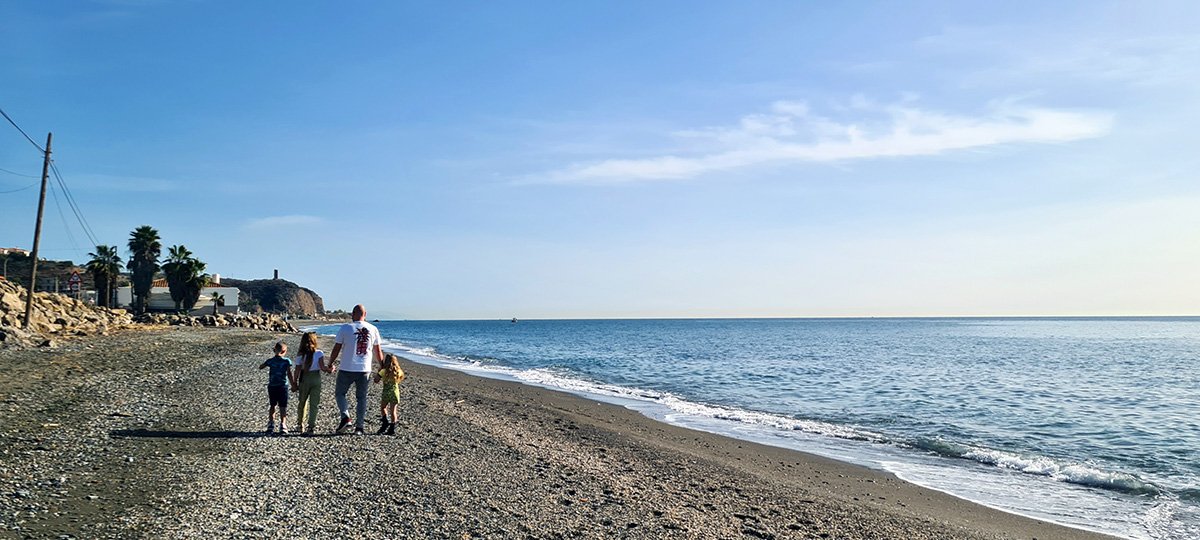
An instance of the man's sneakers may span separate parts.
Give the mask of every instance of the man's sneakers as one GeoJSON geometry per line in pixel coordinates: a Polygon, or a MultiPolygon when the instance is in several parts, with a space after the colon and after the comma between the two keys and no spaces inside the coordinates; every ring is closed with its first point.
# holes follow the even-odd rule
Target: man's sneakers
{"type": "Polygon", "coordinates": [[[348,416],[342,416],[338,426],[335,431],[338,435],[339,434],[345,433],[351,424],[351,418],[348,416]]]}
{"type": "Polygon", "coordinates": [[[361,436],[365,435],[364,430],[360,428],[361,429],[357,429],[354,431],[354,435],[359,436],[361,436]]]}

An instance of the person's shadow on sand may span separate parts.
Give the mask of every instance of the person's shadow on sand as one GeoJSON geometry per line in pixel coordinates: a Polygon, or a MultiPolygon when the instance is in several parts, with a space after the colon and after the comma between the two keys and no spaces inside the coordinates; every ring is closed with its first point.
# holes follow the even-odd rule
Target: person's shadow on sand
{"type": "MultiPolygon", "coordinates": [[[[226,439],[272,437],[278,437],[278,435],[268,434],[262,431],[236,431],[232,430],[202,431],[159,430],[139,429],[122,429],[110,431],[110,436],[114,437],[135,438],[167,438],[190,439],[226,439]]],[[[321,434],[314,436],[319,437],[332,435],[321,434]]],[[[290,437],[300,437],[298,434],[290,437]]]]}

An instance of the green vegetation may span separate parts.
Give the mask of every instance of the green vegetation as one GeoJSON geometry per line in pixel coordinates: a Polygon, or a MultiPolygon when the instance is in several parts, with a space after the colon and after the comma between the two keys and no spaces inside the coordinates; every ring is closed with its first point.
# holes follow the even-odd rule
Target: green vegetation
{"type": "Polygon", "coordinates": [[[167,261],[162,266],[176,311],[190,311],[198,301],[203,288],[208,285],[209,277],[205,274],[206,264],[194,257],[192,253],[183,244],[169,247],[169,255],[167,261]]]}
{"type": "Polygon", "coordinates": [[[148,299],[153,283],[153,279],[159,268],[158,259],[161,254],[162,246],[158,231],[148,225],[142,225],[131,233],[128,245],[130,256],[127,267],[132,273],[133,297],[133,305],[135,313],[142,313],[146,311],[148,299]]]}
{"type": "MultiPolygon", "coordinates": [[[[73,271],[82,270],[69,260],[59,261],[40,259],[38,266],[38,280],[52,291],[55,279],[60,283],[61,291],[65,292],[68,280],[73,271]]],[[[29,282],[32,260],[30,256],[18,254],[9,254],[7,262],[7,280],[29,289],[29,282]]],[[[83,280],[81,285],[82,289],[94,289],[91,273],[85,271],[80,273],[83,280]]]]}
{"type": "Polygon", "coordinates": [[[183,282],[185,293],[183,305],[185,311],[189,311],[193,309],[198,302],[202,291],[209,283],[209,275],[205,273],[206,268],[206,264],[198,260],[193,258],[188,263],[186,278],[183,282]]]}
{"type": "MultiPolygon", "coordinates": [[[[176,311],[187,312],[192,310],[199,301],[203,288],[209,284],[209,276],[206,272],[206,263],[196,258],[190,250],[181,244],[171,246],[168,250],[168,257],[161,267],[176,311]]],[[[133,272],[135,310],[145,313],[148,296],[152,286],[155,273],[159,270],[158,257],[161,251],[161,242],[157,231],[149,226],[142,226],[132,231],[129,243],[130,257],[129,269],[133,272]]]]}
{"type": "Polygon", "coordinates": [[[113,292],[116,287],[122,260],[118,255],[116,246],[97,245],[95,253],[88,253],[93,258],[87,263],[86,267],[92,276],[97,293],[97,305],[104,307],[113,307],[113,292]]]}
{"type": "Polygon", "coordinates": [[[192,258],[192,252],[182,245],[176,245],[168,248],[168,258],[162,265],[162,270],[165,275],[171,297],[175,305],[176,312],[181,310],[183,301],[186,295],[184,287],[192,258]]]}
{"type": "MultiPolygon", "coordinates": [[[[125,262],[118,254],[118,247],[102,244],[96,246],[85,266],[86,272],[81,272],[81,289],[96,289],[96,305],[103,307],[114,307],[116,287],[131,283],[133,290],[133,312],[144,313],[148,310],[149,295],[156,277],[165,276],[176,311],[191,311],[199,301],[203,289],[209,285],[210,277],[206,272],[207,265],[183,245],[170,246],[168,257],[160,267],[159,260],[162,249],[162,242],[157,230],[149,226],[140,226],[131,232],[128,243],[129,257],[125,262]],[[128,278],[121,274],[122,261],[132,275],[128,278]]],[[[69,261],[53,261],[42,259],[38,265],[38,283],[53,290],[53,284],[56,279],[65,288],[71,273],[82,270],[69,261]]],[[[4,257],[8,280],[28,288],[32,259],[26,255],[10,254],[4,257]]]]}
{"type": "Polygon", "coordinates": [[[213,292],[212,295],[213,315],[217,315],[219,307],[224,306],[225,302],[224,295],[217,292],[213,292]]]}

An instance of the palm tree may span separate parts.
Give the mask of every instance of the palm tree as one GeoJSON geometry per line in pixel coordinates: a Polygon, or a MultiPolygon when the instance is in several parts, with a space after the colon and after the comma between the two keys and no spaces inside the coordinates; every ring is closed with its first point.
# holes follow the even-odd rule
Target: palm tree
{"type": "Polygon", "coordinates": [[[169,256],[162,266],[168,285],[171,297],[174,302],[176,311],[181,310],[187,294],[186,283],[190,277],[191,263],[193,261],[192,252],[182,245],[175,245],[168,249],[169,256]]]}
{"type": "Polygon", "coordinates": [[[111,307],[112,292],[115,288],[117,278],[119,274],[121,258],[117,255],[117,246],[97,245],[95,253],[88,253],[92,258],[86,265],[87,270],[91,273],[97,290],[97,304],[103,307],[111,307]]]}
{"type": "Polygon", "coordinates": [[[218,308],[224,306],[225,299],[223,295],[219,293],[214,291],[211,296],[212,300],[213,310],[213,314],[214,316],[218,314],[218,308]]]}
{"type": "Polygon", "coordinates": [[[203,289],[209,284],[210,278],[208,274],[204,273],[206,269],[206,264],[198,259],[191,258],[188,263],[187,275],[183,284],[185,293],[183,301],[183,306],[186,311],[190,311],[194,308],[200,297],[203,289]]]}
{"type": "Polygon", "coordinates": [[[161,254],[161,240],[157,230],[147,225],[143,225],[131,232],[128,247],[131,256],[126,266],[132,273],[132,283],[135,311],[143,314],[146,310],[149,296],[155,273],[159,270],[158,259],[161,254]]]}

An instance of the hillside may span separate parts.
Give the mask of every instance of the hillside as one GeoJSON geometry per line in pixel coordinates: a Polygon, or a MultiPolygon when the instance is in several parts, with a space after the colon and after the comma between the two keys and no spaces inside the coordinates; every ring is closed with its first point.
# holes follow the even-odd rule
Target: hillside
{"type": "MultiPolygon", "coordinates": [[[[64,292],[67,286],[67,281],[73,270],[79,270],[82,280],[81,288],[85,290],[94,289],[92,275],[80,266],[78,267],[70,260],[63,261],[43,260],[39,262],[38,269],[39,281],[45,280],[52,289],[55,278],[64,292]]],[[[28,287],[32,259],[26,255],[12,254],[7,256],[7,279],[12,282],[24,287],[28,287]]]]}
{"type": "Polygon", "coordinates": [[[242,280],[222,277],[221,285],[236,287],[240,290],[239,299],[239,307],[244,311],[255,311],[260,310],[273,313],[311,316],[323,314],[325,310],[321,297],[313,291],[286,280],[274,279],[242,280]]]}

